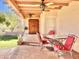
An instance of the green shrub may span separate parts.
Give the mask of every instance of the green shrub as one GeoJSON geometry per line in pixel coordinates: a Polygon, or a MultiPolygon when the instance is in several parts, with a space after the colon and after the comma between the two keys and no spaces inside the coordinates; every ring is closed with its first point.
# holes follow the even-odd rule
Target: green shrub
{"type": "Polygon", "coordinates": [[[0,36],[0,41],[4,41],[15,40],[19,37],[16,36],[8,35],[2,35],[4,36],[0,36]]]}

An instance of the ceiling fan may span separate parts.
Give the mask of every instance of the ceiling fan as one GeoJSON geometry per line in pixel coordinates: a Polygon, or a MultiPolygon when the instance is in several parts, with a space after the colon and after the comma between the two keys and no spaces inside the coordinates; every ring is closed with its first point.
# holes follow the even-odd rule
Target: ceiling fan
{"type": "Polygon", "coordinates": [[[44,11],[46,7],[46,6],[44,2],[44,0],[41,0],[40,7],[42,11],[44,11]]]}
{"type": "Polygon", "coordinates": [[[55,3],[50,3],[50,2],[45,4],[44,0],[41,0],[40,7],[42,11],[48,10],[51,9],[61,9],[62,7],[63,6],[55,5],[53,4],[55,3]]]}

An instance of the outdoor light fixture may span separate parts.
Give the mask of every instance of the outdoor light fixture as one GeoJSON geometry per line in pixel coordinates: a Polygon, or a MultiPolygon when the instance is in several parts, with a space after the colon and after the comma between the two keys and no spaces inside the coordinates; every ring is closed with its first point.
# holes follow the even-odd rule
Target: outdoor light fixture
{"type": "Polygon", "coordinates": [[[29,13],[29,17],[31,18],[33,14],[31,13],[29,13]]]}
{"type": "Polygon", "coordinates": [[[42,11],[44,11],[46,6],[44,2],[44,0],[41,0],[41,2],[40,7],[42,11]]]}

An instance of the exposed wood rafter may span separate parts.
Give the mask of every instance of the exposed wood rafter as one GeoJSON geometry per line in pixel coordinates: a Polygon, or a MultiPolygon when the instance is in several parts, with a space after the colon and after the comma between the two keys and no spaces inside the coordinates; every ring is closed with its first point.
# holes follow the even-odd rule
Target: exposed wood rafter
{"type": "MultiPolygon", "coordinates": [[[[23,18],[27,15],[31,13],[35,15],[40,15],[41,11],[42,13],[40,6],[41,0],[7,0],[8,4],[10,4],[12,8],[16,11],[17,14],[18,12],[18,16],[19,15],[23,18]]],[[[62,8],[64,6],[68,6],[70,1],[71,0],[62,0],[64,1],[58,0],[50,0],[52,1],[48,0],[44,0],[45,6],[46,4],[45,11],[55,10],[53,9],[58,9],[58,10],[62,8]]],[[[77,0],[76,0],[75,1],[79,1],[77,0]]],[[[73,1],[74,1],[74,0],[73,0],[73,1]]]]}
{"type": "Polygon", "coordinates": [[[57,5],[64,6],[68,6],[70,4],[68,3],[55,3],[52,5],[57,5]]]}
{"type": "MultiPolygon", "coordinates": [[[[34,5],[36,4],[40,4],[40,2],[36,2],[30,1],[32,2],[24,1],[14,1],[18,4],[34,4],[34,5]]],[[[44,3],[49,3],[47,2],[46,2],[44,3]]]]}

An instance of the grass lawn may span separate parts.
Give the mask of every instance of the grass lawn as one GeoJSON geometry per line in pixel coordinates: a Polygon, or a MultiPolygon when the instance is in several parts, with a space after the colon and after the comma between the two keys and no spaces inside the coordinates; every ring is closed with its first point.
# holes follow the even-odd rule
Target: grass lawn
{"type": "Polygon", "coordinates": [[[0,36],[0,48],[8,48],[17,46],[17,36],[9,36],[11,35],[7,36],[8,35],[4,36],[0,36]]]}

